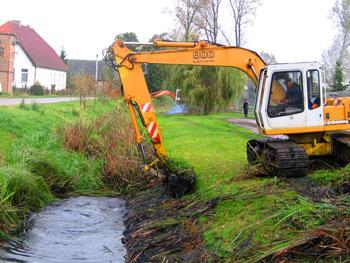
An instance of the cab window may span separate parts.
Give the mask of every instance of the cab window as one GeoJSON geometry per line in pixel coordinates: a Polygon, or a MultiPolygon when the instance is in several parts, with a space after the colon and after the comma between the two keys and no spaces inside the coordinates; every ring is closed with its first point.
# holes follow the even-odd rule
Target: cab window
{"type": "Polygon", "coordinates": [[[269,102],[268,107],[268,116],[272,118],[275,117],[290,115],[300,113],[304,111],[303,94],[302,73],[299,71],[288,71],[284,72],[277,72],[273,73],[272,78],[270,90],[269,102]]]}
{"type": "Polygon", "coordinates": [[[307,80],[308,100],[308,108],[311,110],[319,108],[321,103],[320,90],[320,82],[319,71],[317,70],[311,70],[307,71],[307,80]]]}

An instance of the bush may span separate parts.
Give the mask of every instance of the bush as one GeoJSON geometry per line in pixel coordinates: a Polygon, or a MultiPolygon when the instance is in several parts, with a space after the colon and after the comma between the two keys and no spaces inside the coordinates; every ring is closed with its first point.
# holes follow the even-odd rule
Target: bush
{"type": "Polygon", "coordinates": [[[25,101],[23,98],[19,106],[20,109],[26,109],[26,106],[25,101]]]}
{"type": "Polygon", "coordinates": [[[56,91],[56,86],[57,85],[53,84],[51,86],[51,94],[54,94],[56,91]]]}
{"type": "Polygon", "coordinates": [[[34,102],[32,105],[32,110],[37,111],[39,110],[39,105],[38,104],[34,102]]]}
{"type": "Polygon", "coordinates": [[[42,85],[38,82],[37,82],[32,86],[30,88],[30,93],[31,95],[40,96],[44,95],[44,89],[42,85]]]}

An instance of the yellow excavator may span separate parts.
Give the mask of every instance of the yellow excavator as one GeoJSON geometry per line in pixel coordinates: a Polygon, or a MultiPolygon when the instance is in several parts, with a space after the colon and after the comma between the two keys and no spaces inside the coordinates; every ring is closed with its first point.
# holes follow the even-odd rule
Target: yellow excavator
{"type": "Polygon", "coordinates": [[[136,140],[143,154],[143,143],[144,139],[137,123],[137,114],[147,131],[156,153],[160,161],[167,164],[168,158],[154,106],[144,76],[142,65],[146,63],[206,66],[218,66],[233,67],[241,70],[249,76],[256,86],[256,99],[254,111],[259,133],[266,136],[262,139],[253,139],[247,142],[247,158],[249,163],[260,162],[268,173],[277,176],[302,176],[308,172],[310,158],[322,156],[335,156],[337,160],[346,163],[350,161],[350,135],[345,132],[350,129],[350,97],[327,98],[322,66],[319,62],[266,65],[262,58],[255,52],[247,49],[220,45],[206,41],[186,42],[154,41],[154,48],[163,48],[147,52],[133,52],[128,48],[128,44],[120,40],[115,40],[113,47],[114,66],[119,74],[123,89],[122,93],[129,109],[136,140]],[[274,135],[286,135],[288,139],[273,138],[274,135]]]}

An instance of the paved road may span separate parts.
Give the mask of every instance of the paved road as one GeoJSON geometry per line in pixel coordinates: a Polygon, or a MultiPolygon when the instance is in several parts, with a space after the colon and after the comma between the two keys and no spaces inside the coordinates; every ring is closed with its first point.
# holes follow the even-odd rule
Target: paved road
{"type": "Polygon", "coordinates": [[[256,122],[254,119],[238,118],[231,118],[226,120],[236,125],[250,130],[258,134],[258,130],[256,122]]]}
{"type": "MultiPolygon", "coordinates": [[[[226,120],[236,125],[250,130],[257,134],[259,134],[257,125],[255,119],[236,118],[230,118],[226,120]]],[[[266,137],[271,137],[281,139],[288,139],[288,136],[286,135],[272,135],[266,137]]]]}
{"type": "MultiPolygon", "coordinates": [[[[79,100],[79,97],[53,97],[51,98],[24,98],[24,100],[25,104],[37,103],[42,104],[53,103],[64,102],[75,101],[79,100]]],[[[0,105],[6,106],[7,105],[17,105],[21,103],[23,99],[23,98],[10,98],[0,97],[0,105]]]]}

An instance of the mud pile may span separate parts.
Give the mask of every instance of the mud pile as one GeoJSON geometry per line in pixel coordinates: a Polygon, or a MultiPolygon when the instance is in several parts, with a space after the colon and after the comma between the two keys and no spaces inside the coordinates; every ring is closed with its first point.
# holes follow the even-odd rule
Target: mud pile
{"type": "Polygon", "coordinates": [[[205,249],[200,234],[196,221],[199,216],[207,214],[217,205],[217,200],[212,200],[208,202],[201,202],[189,198],[175,199],[167,192],[165,187],[158,183],[145,190],[135,193],[127,198],[127,203],[126,207],[128,211],[125,222],[126,228],[123,241],[128,253],[127,262],[203,262],[212,261],[213,259],[205,249]]]}

